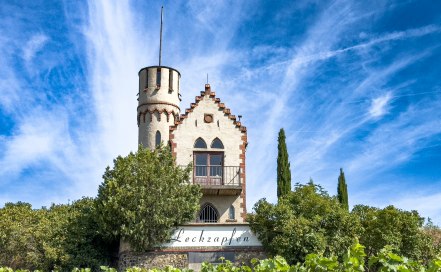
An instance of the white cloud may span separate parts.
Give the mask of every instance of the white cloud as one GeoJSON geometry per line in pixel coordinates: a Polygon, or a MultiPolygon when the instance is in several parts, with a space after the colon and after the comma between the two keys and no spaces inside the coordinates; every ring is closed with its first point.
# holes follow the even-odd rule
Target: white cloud
{"type": "Polygon", "coordinates": [[[372,99],[370,108],[369,109],[369,113],[370,117],[374,118],[378,118],[386,114],[387,114],[388,110],[389,103],[391,100],[392,96],[390,92],[387,92],[387,93],[379,97],[372,99]]]}
{"type": "MultiPolygon", "coordinates": [[[[403,54],[386,63],[382,59],[382,54],[395,42],[440,32],[440,27],[431,25],[392,33],[372,34],[366,29],[352,42],[344,42],[359,22],[373,21],[355,2],[335,1],[323,10],[306,29],[304,35],[294,37],[288,46],[260,44],[259,38],[253,41],[253,49],[232,41],[251,13],[246,4],[221,1],[208,5],[193,0],[165,8],[163,63],[176,68],[182,72],[182,96],[181,109],[186,108],[203,87],[208,72],[211,85],[218,95],[236,115],[243,114],[243,122],[248,128],[250,144],[247,155],[247,207],[263,196],[275,201],[275,167],[277,131],[281,127],[285,127],[293,172],[294,182],[305,181],[311,176],[316,181],[332,189],[337,178],[339,167],[343,166],[353,188],[366,181],[366,176],[377,173],[409,159],[440,131],[441,124],[424,116],[434,116],[439,103],[424,103],[404,109],[400,116],[391,116],[391,121],[381,120],[376,128],[365,127],[372,118],[378,118],[388,113],[392,101],[399,96],[399,86],[386,86],[396,74],[428,55],[424,52],[414,56],[403,54]],[[332,62],[341,73],[325,83],[319,81],[326,72],[327,61],[332,62]],[[358,143],[347,137],[364,130],[368,131],[358,143]],[[389,132],[400,131],[398,136],[389,132]],[[187,14],[182,17],[183,8],[187,14]]],[[[55,109],[38,108],[24,114],[18,110],[13,114],[17,121],[14,135],[1,138],[0,142],[5,151],[1,156],[2,175],[13,175],[42,160],[59,175],[66,177],[66,191],[49,197],[48,202],[74,199],[84,195],[94,195],[104,169],[116,155],[123,155],[137,147],[136,111],[137,73],[140,68],[157,63],[159,13],[160,5],[150,4],[148,9],[137,10],[126,1],[90,1],[87,9],[88,15],[83,20],[71,20],[71,24],[80,22],[86,38],[87,56],[83,70],[87,77],[90,93],[77,94],[91,98],[90,116],[79,116],[67,105],[60,105],[55,109]]],[[[16,104],[33,95],[26,93],[26,82],[9,70],[10,63],[0,58],[0,87],[3,91],[0,101],[1,105],[13,111],[16,104]]],[[[44,49],[50,39],[43,34],[33,36],[23,49],[23,59],[30,63],[44,49]]],[[[408,79],[411,83],[405,87],[411,89],[415,81],[408,79]]],[[[78,103],[76,93],[70,103],[78,103]]],[[[9,196],[0,196],[0,199],[14,200],[9,196]]],[[[72,29],[78,30],[78,25],[71,25],[72,29]]]]}
{"type": "Polygon", "coordinates": [[[23,49],[23,58],[26,62],[30,62],[39,51],[42,50],[45,45],[48,41],[49,37],[43,34],[34,34],[26,44],[23,49]]]}
{"type": "Polygon", "coordinates": [[[413,193],[394,200],[394,206],[407,210],[416,210],[427,219],[427,216],[431,218],[436,225],[441,225],[441,193],[414,192],[413,193]]]}
{"type": "Polygon", "coordinates": [[[59,126],[59,122],[51,116],[36,116],[34,112],[29,114],[33,117],[23,121],[15,134],[9,137],[4,137],[5,143],[5,151],[0,161],[0,177],[10,176],[10,178],[19,174],[24,169],[30,165],[39,161],[44,160],[54,151],[56,139],[63,135],[60,131],[59,126]]]}

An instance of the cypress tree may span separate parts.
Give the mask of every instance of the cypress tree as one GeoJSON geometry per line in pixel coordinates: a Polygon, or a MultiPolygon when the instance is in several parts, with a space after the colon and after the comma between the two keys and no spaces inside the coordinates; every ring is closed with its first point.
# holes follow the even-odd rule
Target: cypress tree
{"type": "Polygon", "coordinates": [[[277,194],[278,198],[286,194],[291,191],[291,175],[290,166],[287,149],[285,139],[286,139],[283,127],[279,132],[278,139],[278,147],[277,170],[277,194]]]}
{"type": "Polygon", "coordinates": [[[347,189],[347,185],[345,179],[344,173],[342,168],[340,168],[340,174],[338,178],[337,196],[339,201],[344,208],[348,210],[349,210],[348,195],[347,189]]]}

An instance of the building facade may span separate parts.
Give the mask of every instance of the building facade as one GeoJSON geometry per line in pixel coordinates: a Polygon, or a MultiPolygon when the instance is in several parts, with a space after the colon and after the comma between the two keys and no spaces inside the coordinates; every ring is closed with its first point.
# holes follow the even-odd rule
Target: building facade
{"type": "Polygon", "coordinates": [[[141,69],[139,73],[139,97],[138,110],[139,144],[152,149],[161,143],[170,145],[177,164],[183,166],[193,163],[192,183],[201,185],[203,193],[200,212],[195,219],[195,223],[245,223],[246,209],[246,182],[245,161],[247,142],[247,131],[220,99],[216,97],[209,84],[205,84],[205,88],[185,112],[180,116],[180,72],[170,67],[153,66],[141,69]]]}
{"type": "Polygon", "coordinates": [[[184,167],[192,162],[193,166],[190,183],[201,185],[203,195],[200,201],[200,208],[193,221],[177,229],[172,242],[166,244],[154,251],[141,254],[131,254],[129,247],[122,245],[120,249],[120,268],[134,265],[148,267],[168,265],[198,269],[203,261],[216,262],[220,256],[237,263],[246,262],[255,257],[263,257],[263,252],[260,243],[250,230],[246,221],[246,166],[247,130],[240,121],[215,94],[210,85],[206,84],[193,103],[181,113],[180,105],[181,97],[180,82],[181,74],[175,69],[163,66],[151,66],[140,69],[137,115],[139,143],[148,148],[152,149],[161,144],[169,144],[177,164],[184,167]]]}

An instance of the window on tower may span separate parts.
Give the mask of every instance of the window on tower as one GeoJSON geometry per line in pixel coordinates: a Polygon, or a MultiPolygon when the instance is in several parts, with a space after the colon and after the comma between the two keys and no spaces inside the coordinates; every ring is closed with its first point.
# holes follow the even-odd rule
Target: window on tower
{"type": "Polygon", "coordinates": [[[161,143],[161,133],[158,131],[157,130],[155,137],[155,146],[159,146],[161,143]]]}
{"type": "Polygon", "coordinates": [[[157,71],[156,79],[156,83],[157,87],[160,87],[161,85],[161,68],[158,68],[157,71]]]}
{"type": "Polygon", "coordinates": [[[172,92],[173,90],[173,71],[171,70],[169,70],[169,92],[172,92]]]}
{"type": "Polygon", "coordinates": [[[199,214],[199,222],[208,223],[216,223],[218,220],[218,213],[216,209],[209,203],[207,203],[203,205],[201,210],[199,214]]]}

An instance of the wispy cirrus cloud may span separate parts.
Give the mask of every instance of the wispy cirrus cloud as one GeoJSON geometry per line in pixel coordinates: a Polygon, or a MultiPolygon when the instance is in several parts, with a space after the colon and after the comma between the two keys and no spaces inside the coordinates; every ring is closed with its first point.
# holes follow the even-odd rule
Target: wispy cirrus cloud
{"type": "MultiPolygon", "coordinates": [[[[403,179],[406,173],[398,168],[411,167],[423,151],[432,158],[439,142],[439,115],[440,87],[435,78],[440,54],[438,38],[441,32],[436,20],[426,16],[417,23],[400,21],[399,28],[388,21],[398,9],[411,9],[412,2],[367,4],[339,0],[320,3],[295,2],[289,5],[220,1],[208,4],[200,1],[178,1],[165,6],[163,64],[177,68],[181,72],[182,108],[186,108],[203,87],[208,73],[211,86],[234,113],[243,115],[243,123],[248,127],[249,141],[247,160],[248,207],[263,196],[275,202],[276,139],[279,128],[285,128],[293,173],[293,182],[306,181],[311,177],[333,193],[339,168],[343,166],[348,179],[352,204],[361,203],[376,205],[395,203],[405,208],[413,205],[404,192],[413,189],[421,199],[433,205],[438,192],[423,191],[414,181],[408,189],[400,187],[396,198],[389,195],[393,182],[378,182],[386,174],[403,179]]],[[[140,67],[157,64],[160,3],[104,1],[88,1],[86,5],[66,1],[59,9],[63,10],[65,18],[32,28],[26,18],[43,22],[52,16],[22,15],[14,5],[6,5],[8,19],[1,21],[0,51],[5,58],[0,58],[0,107],[13,125],[4,129],[0,137],[0,177],[8,183],[20,183],[16,195],[0,192],[0,199],[30,201],[38,205],[95,194],[104,168],[117,155],[123,155],[136,148],[137,140],[136,111],[137,73],[140,67]],[[38,200],[31,192],[43,192],[48,191],[44,200],[38,200]],[[33,178],[42,181],[34,184],[29,180],[33,178]]],[[[422,205],[420,209],[430,215],[441,214],[441,209],[422,205]]],[[[60,14],[55,8],[43,11],[60,14]]]]}
{"type": "Polygon", "coordinates": [[[27,62],[31,61],[34,57],[36,53],[43,49],[44,45],[48,42],[49,39],[50,38],[43,34],[34,34],[36,35],[32,36],[23,49],[23,59],[27,62]]]}
{"type": "Polygon", "coordinates": [[[388,110],[387,108],[391,100],[392,96],[390,92],[386,92],[388,93],[382,95],[379,97],[372,99],[371,105],[369,109],[369,113],[370,117],[374,118],[378,118],[386,114],[388,110]]]}

